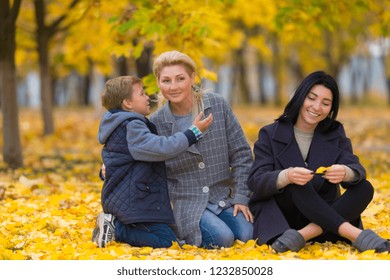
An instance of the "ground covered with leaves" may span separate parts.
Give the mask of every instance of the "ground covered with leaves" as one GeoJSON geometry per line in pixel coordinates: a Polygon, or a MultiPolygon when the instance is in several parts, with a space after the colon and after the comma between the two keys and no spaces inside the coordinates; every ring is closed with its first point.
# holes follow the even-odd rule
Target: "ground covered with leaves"
{"type": "MultiPolygon", "coordinates": [[[[187,245],[181,248],[176,244],[167,249],[138,248],[114,242],[101,249],[91,242],[91,236],[97,214],[101,211],[100,194],[102,183],[98,177],[98,173],[101,163],[100,155],[101,147],[97,141],[97,131],[101,111],[69,109],[55,111],[56,134],[45,137],[41,136],[42,125],[39,111],[22,110],[20,114],[21,134],[25,167],[14,171],[7,169],[4,163],[0,163],[0,260],[16,259],[21,260],[72,260],[85,259],[90,260],[107,259],[122,260],[126,259],[143,260],[230,260],[319,259],[360,259],[369,260],[390,259],[390,254],[385,253],[379,254],[372,251],[360,253],[346,243],[337,243],[311,244],[298,253],[287,252],[282,254],[276,254],[266,245],[259,246],[252,240],[246,243],[238,242],[231,248],[207,250],[187,245]]],[[[367,169],[368,177],[375,187],[376,192],[373,200],[362,216],[365,227],[372,229],[385,238],[390,238],[390,143],[390,109],[384,108],[342,108],[339,119],[344,123],[347,133],[353,142],[354,149],[367,169]]],[[[280,109],[257,107],[238,107],[234,109],[252,147],[260,127],[273,121],[281,111],[280,109]]]]}

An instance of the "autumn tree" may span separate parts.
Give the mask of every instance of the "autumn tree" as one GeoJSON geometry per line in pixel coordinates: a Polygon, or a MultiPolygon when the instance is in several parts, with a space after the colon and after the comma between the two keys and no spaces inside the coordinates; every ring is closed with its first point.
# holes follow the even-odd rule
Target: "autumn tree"
{"type": "Polygon", "coordinates": [[[226,19],[229,24],[230,32],[230,40],[235,53],[234,59],[232,62],[237,68],[235,81],[238,80],[239,90],[235,93],[244,96],[240,99],[248,102],[252,102],[248,92],[248,77],[250,77],[248,66],[249,63],[257,63],[259,67],[254,76],[256,77],[259,84],[259,91],[258,93],[261,104],[266,102],[264,87],[261,83],[265,80],[264,75],[264,68],[269,67],[274,75],[275,83],[275,102],[280,104],[281,88],[278,86],[283,84],[281,73],[282,65],[279,64],[281,60],[280,44],[275,23],[275,17],[278,7],[276,1],[253,0],[255,1],[236,0],[231,3],[231,7],[227,6],[225,11],[226,19]],[[255,48],[257,56],[254,62],[250,62],[244,57],[240,57],[250,48],[255,48]]]}
{"type": "Polygon", "coordinates": [[[22,0],[16,0],[12,1],[6,0],[1,0],[0,4],[0,86],[1,104],[3,123],[3,160],[12,168],[17,168],[23,166],[23,159],[19,132],[18,111],[16,84],[15,52],[16,44],[16,23],[22,0]]]}
{"type": "Polygon", "coordinates": [[[44,130],[43,134],[47,135],[53,133],[54,129],[53,110],[53,86],[59,67],[61,55],[58,51],[58,47],[63,42],[63,38],[66,37],[69,27],[82,20],[89,8],[94,2],[93,0],[60,0],[54,1],[32,0],[25,0],[22,4],[20,15],[17,24],[17,56],[20,73],[25,75],[29,71],[39,68],[41,107],[44,130]]]}
{"type": "MultiPolygon", "coordinates": [[[[128,57],[139,58],[146,48],[154,54],[158,54],[164,51],[175,49],[184,52],[193,58],[198,65],[200,77],[216,81],[216,75],[214,71],[210,71],[205,65],[205,58],[218,62],[230,60],[230,54],[229,49],[230,45],[228,24],[223,16],[225,1],[216,0],[208,1],[193,1],[179,0],[175,1],[139,0],[131,2],[130,10],[125,10],[112,20],[113,25],[116,29],[118,38],[112,52],[118,57],[122,55],[128,57]]],[[[154,79],[150,73],[145,79],[145,83],[149,85],[148,92],[153,93],[157,90],[154,83],[154,79]]]]}
{"type": "Polygon", "coordinates": [[[49,21],[49,18],[47,10],[47,3],[42,0],[34,0],[36,24],[36,34],[37,48],[39,56],[39,64],[41,88],[41,95],[42,113],[44,124],[44,134],[46,135],[54,133],[53,102],[52,75],[50,69],[50,40],[59,33],[66,31],[73,22],[71,21],[66,21],[71,11],[76,8],[77,4],[82,0],[73,0],[66,5],[65,5],[64,10],[55,17],[49,21]]]}
{"type": "MultiPolygon", "coordinates": [[[[153,93],[157,91],[154,78],[150,71],[153,56],[167,50],[176,49],[188,54],[197,62],[200,77],[209,79],[213,81],[217,79],[216,71],[221,64],[228,64],[236,68],[234,83],[239,84],[234,100],[251,102],[248,92],[249,63],[258,63],[261,69],[271,70],[274,89],[274,100],[278,105],[284,100],[289,83],[301,80],[306,73],[315,69],[324,69],[337,76],[341,66],[348,62],[350,57],[356,50],[356,45],[365,40],[368,31],[364,28],[375,21],[375,15],[386,23],[386,7],[378,8],[387,2],[382,0],[369,1],[353,0],[349,2],[342,1],[308,0],[256,0],[252,1],[238,0],[223,1],[219,0],[198,1],[178,0],[170,1],[152,0],[116,1],[114,6],[110,1],[74,0],[43,1],[35,0],[33,4],[43,3],[44,21],[36,34],[51,34],[48,40],[41,40],[48,43],[47,48],[49,56],[40,58],[41,65],[48,61],[51,69],[45,68],[52,77],[45,75],[47,85],[41,89],[50,89],[54,75],[65,75],[72,70],[88,78],[96,69],[105,76],[116,75],[128,73],[143,76],[149,92],[153,93]],[[247,52],[254,50],[257,55],[255,62],[248,60],[247,52]],[[92,7],[85,14],[88,4],[92,7]],[[376,14],[366,12],[370,10],[375,10],[376,14]],[[92,27],[99,32],[91,32],[92,27]]],[[[261,75],[266,71],[258,71],[258,83],[264,80],[261,75]]],[[[42,103],[50,99],[53,93],[51,89],[48,97],[42,97],[42,103]]],[[[260,100],[265,100],[264,90],[259,92],[260,100]]],[[[45,50],[37,45],[37,49],[45,50]]]]}
{"type": "Polygon", "coordinates": [[[385,70],[384,72],[386,79],[386,87],[388,98],[388,102],[390,105],[390,37],[390,28],[389,30],[390,22],[390,5],[389,1],[385,0],[378,0],[374,1],[368,1],[369,8],[369,12],[367,16],[372,19],[372,23],[370,24],[368,29],[370,33],[370,39],[374,41],[380,48],[380,53],[379,53],[381,61],[385,70]]]}
{"type": "MultiPolygon", "coordinates": [[[[85,103],[91,104],[90,101],[94,100],[98,100],[99,91],[93,92],[87,87],[94,84],[98,80],[100,75],[106,77],[129,74],[130,64],[131,59],[120,54],[114,51],[117,34],[113,29],[111,22],[115,20],[120,14],[127,10],[129,5],[129,1],[117,1],[114,6],[111,1],[94,1],[84,15],[82,20],[75,22],[69,28],[66,35],[57,46],[56,50],[60,55],[61,61],[56,66],[56,71],[62,78],[73,71],[84,78],[85,84],[84,92],[79,94],[83,96],[85,103]],[[95,30],[99,32],[91,32],[91,26],[95,30]]],[[[94,104],[99,109],[100,102],[94,104]]],[[[126,51],[130,54],[130,49],[126,51]]]]}
{"type": "Polygon", "coordinates": [[[364,39],[367,33],[366,28],[369,22],[366,16],[369,8],[365,1],[356,0],[348,1],[304,0],[295,1],[293,0],[285,0],[281,6],[276,17],[276,20],[283,38],[283,45],[288,46],[285,50],[300,50],[294,53],[300,57],[302,72],[308,72],[313,70],[313,67],[324,69],[337,78],[343,65],[348,62],[351,55],[355,50],[356,45],[364,39]]]}

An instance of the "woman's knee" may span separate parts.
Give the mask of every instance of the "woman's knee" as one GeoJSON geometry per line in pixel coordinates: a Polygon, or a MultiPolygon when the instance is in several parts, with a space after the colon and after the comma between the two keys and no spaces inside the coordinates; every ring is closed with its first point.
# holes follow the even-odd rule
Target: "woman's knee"
{"type": "Polygon", "coordinates": [[[374,195],[374,188],[371,183],[367,180],[365,180],[363,181],[364,185],[364,189],[366,194],[366,196],[370,198],[370,200],[372,200],[374,195]]]}
{"type": "Polygon", "coordinates": [[[235,238],[235,237],[232,231],[226,231],[224,232],[219,232],[217,239],[217,243],[218,247],[223,247],[227,248],[233,246],[235,238]]]}
{"type": "Polygon", "coordinates": [[[246,242],[252,239],[253,239],[253,224],[251,223],[246,221],[246,223],[240,227],[240,229],[238,232],[238,234],[237,239],[242,240],[240,241],[246,242]]]}
{"type": "Polygon", "coordinates": [[[202,245],[203,247],[211,249],[216,248],[223,248],[221,247],[227,248],[232,247],[234,243],[235,239],[233,232],[229,230],[220,231],[216,231],[214,230],[212,234],[208,235],[202,235],[203,240],[202,241],[202,245]]]}
{"type": "Polygon", "coordinates": [[[371,183],[367,180],[364,180],[362,181],[356,185],[349,188],[348,190],[350,190],[354,192],[357,199],[362,202],[366,200],[367,204],[373,199],[374,193],[374,188],[371,183]]]}
{"type": "Polygon", "coordinates": [[[242,212],[240,212],[235,216],[233,215],[233,211],[229,211],[229,209],[227,209],[222,213],[219,215],[222,220],[229,228],[233,233],[235,239],[245,242],[253,238],[253,225],[251,222],[247,221],[245,217],[242,212]]]}
{"type": "Polygon", "coordinates": [[[230,247],[233,245],[235,238],[234,234],[228,226],[220,219],[215,215],[210,215],[210,213],[205,213],[202,217],[200,223],[200,227],[202,235],[202,247],[208,248],[225,247],[230,247]]]}

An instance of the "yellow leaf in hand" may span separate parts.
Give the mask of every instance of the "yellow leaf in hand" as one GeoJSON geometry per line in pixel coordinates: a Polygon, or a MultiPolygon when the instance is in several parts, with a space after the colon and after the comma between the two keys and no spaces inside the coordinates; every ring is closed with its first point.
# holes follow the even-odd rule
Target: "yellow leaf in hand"
{"type": "Polygon", "coordinates": [[[317,174],[324,174],[324,172],[328,170],[330,167],[325,167],[321,166],[314,172],[317,174]]]}

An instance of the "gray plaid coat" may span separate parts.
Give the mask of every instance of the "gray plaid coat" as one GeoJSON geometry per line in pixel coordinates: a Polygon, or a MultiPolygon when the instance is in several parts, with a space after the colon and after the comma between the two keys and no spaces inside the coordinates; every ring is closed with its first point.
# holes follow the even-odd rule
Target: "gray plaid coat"
{"type": "MultiPolygon", "coordinates": [[[[205,132],[203,137],[196,145],[192,145],[188,150],[172,160],[166,160],[169,193],[173,208],[176,225],[176,233],[178,238],[189,244],[200,246],[202,239],[199,224],[201,216],[209,202],[218,205],[224,209],[236,204],[248,205],[250,191],[246,183],[251,165],[253,161],[251,149],[238,122],[229,105],[221,96],[213,93],[203,94],[203,99],[205,107],[205,115],[213,114],[213,122],[209,129],[205,132]]],[[[150,119],[156,126],[159,135],[169,136],[178,131],[174,118],[167,102],[162,108],[152,115],[150,119]]]]}

